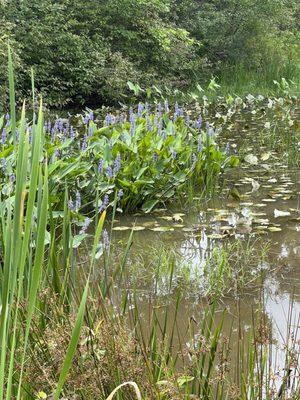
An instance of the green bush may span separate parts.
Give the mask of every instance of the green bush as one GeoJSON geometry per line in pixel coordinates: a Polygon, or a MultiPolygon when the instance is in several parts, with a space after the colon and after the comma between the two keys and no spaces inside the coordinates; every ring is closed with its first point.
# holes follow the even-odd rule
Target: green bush
{"type": "Polygon", "coordinates": [[[127,80],[146,88],[155,85],[160,87],[167,86],[172,90],[179,89],[183,91],[199,82],[207,81],[214,75],[225,79],[225,83],[233,80],[238,70],[251,80],[263,81],[268,86],[275,79],[299,77],[299,2],[282,0],[215,0],[211,1],[177,0],[109,0],[105,1],[85,0],[38,0],[13,0],[0,3],[0,82],[2,99],[5,91],[6,65],[6,41],[10,41],[15,53],[15,64],[18,69],[18,88],[23,96],[28,94],[30,87],[30,70],[32,66],[36,72],[36,86],[50,105],[61,106],[67,103],[82,104],[117,104],[129,95],[127,80]]]}
{"type": "MultiPolygon", "coordinates": [[[[73,101],[80,103],[86,101],[90,103],[101,100],[111,102],[119,100],[127,87],[125,83],[129,80],[149,83],[156,79],[161,79],[170,76],[179,80],[186,75],[183,66],[193,59],[193,40],[189,38],[188,32],[170,23],[167,19],[169,7],[160,1],[131,0],[96,2],[91,0],[57,1],[42,0],[38,2],[26,0],[22,2],[12,1],[1,5],[2,18],[7,26],[5,32],[12,32],[14,40],[19,44],[22,69],[18,76],[19,86],[25,91],[30,88],[30,77],[29,70],[32,66],[36,71],[36,84],[38,89],[47,95],[47,100],[56,106],[73,101]]],[[[4,83],[4,65],[6,61],[1,60],[1,78],[4,83]]]]}

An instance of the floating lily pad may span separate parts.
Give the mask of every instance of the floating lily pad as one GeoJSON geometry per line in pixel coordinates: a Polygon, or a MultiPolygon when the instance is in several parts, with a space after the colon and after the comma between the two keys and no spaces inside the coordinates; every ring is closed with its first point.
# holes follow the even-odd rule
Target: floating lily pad
{"type": "Polygon", "coordinates": [[[269,227],[267,229],[271,232],[277,232],[282,231],[282,228],[274,226],[269,227]]]}
{"type": "Polygon", "coordinates": [[[131,228],[133,227],[125,226],[117,226],[112,228],[114,229],[112,230],[117,231],[125,231],[133,229],[131,228]]]}
{"type": "Polygon", "coordinates": [[[182,231],[187,232],[195,232],[195,229],[190,227],[191,228],[185,227],[187,228],[183,228],[182,231]]]}
{"type": "Polygon", "coordinates": [[[276,209],[274,211],[274,216],[275,218],[282,217],[286,217],[291,215],[292,214],[288,211],[284,211],[276,209]]]}
{"type": "Polygon", "coordinates": [[[146,229],[144,226],[135,226],[131,228],[133,229],[131,230],[136,231],[142,231],[146,229]]]}
{"type": "Polygon", "coordinates": [[[264,161],[266,161],[270,158],[271,154],[269,153],[263,153],[261,156],[261,160],[264,161]]]}
{"type": "Polygon", "coordinates": [[[217,233],[213,234],[207,235],[208,238],[213,239],[222,239],[227,237],[229,235],[222,234],[218,234],[217,233]]]}
{"type": "Polygon", "coordinates": [[[159,227],[150,228],[151,231],[158,232],[167,232],[174,231],[174,228],[173,227],[163,226],[157,226],[159,227]]]}

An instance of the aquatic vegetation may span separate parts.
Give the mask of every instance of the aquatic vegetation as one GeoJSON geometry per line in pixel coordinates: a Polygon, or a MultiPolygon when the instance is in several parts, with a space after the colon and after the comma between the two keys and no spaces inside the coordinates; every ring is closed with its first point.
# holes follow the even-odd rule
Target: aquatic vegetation
{"type": "MultiPolygon", "coordinates": [[[[68,203],[70,209],[74,212],[80,211],[85,205],[100,211],[107,208],[113,201],[116,192],[119,202],[119,207],[126,210],[133,210],[140,207],[147,212],[151,211],[157,204],[165,202],[186,190],[187,185],[192,185],[199,191],[211,192],[221,172],[227,168],[238,164],[238,158],[221,150],[216,142],[217,131],[211,126],[202,129],[201,123],[191,120],[183,109],[176,105],[171,112],[168,105],[158,105],[156,111],[151,111],[148,105],[139,104],[137,111],[130,109],[129,113],[116,116],[109,114],[105,117],[104,126],[98,126],[94,121],[94,116],[91,111],[83,117],[82,126],[76,129],[67,121],[59,119],[52,125],[50,121],[45,124],[45,154],[49,161],[49,186],[54,209],[61,209],[63,188],[68,185],[70,199],[68,203]]],[[[2,129],[2,186],[6,192],[15,170],[15,158],[12,141],[12,128],[9,114],[0,121],[0,129],[2,129]]],[[[28,134],[31,138],[31,126],[27,125],[28,134]]]]}
{"type": "MultiPolygon", "coordinates": [[[[269,243],[262,243],[257,239],[245,241],[238,239],[217,244],[202,258],[197,261],[196,255],[190,259],[172,246],[168,247],[167,243],[161,244],[158,248],[149,246],[148,252],[142,252],[138,245],[133,248],[127,262],[126,268],[128,277],[127,288],[134,290],[143,290],[160,297],[172,295],[179,290],[185,293],[185,298],[194,299],[199,297],[208,299],[235,298],[260,288],[267,273],[270,278],[274,272],[268,263],[269,243]]],[[[118,254],[112,254],[113,260],[117,264],[118,254]]]]}
{"type": "Polygon", "coordinates": [[[267,279],[271,279],[271,258],[283,259],[288,249],[283,245],[279,256],[274,252],[275,240],[269,248],[267,241],[280,232],[289,221],[296,230],[299,219],[299,208],[287,203],[295,193],[294,184],[282,166],[275,178],[271,166],[274,153],[265,148],[260,155],[250,145],[240,169],[233,169],[233,188],[225,183],[216,189],[222,196],[207,203],[205,211],[197,209],[197,223],[189,221],[186,213],[153,208],[194,187],[200,192],[214,188],[222,171],[237,162],[234,141],[223,142],[217,135],[221,126],[231,134],[229,127],[247,111],[251,112],[271,102],[270,110],[281,105],[279,101],[249,96],[245,99],[233,98],[213,104],[207,101],[185,114],[179,105],[157,104],[155,110],[141,103],[127,113],[108,113],[101,124],[96,113],[88,110],[72,128],[70,121],[61,119],[45,124],[42,102],[29,123],[25,104],[22,109],[20,121],[16,123],[12,63],[10,57],[9,68],[11,98],[10,111],[1,120],[0,288],[1,300],[0,329],[0,399],[60,398],[111,399],[114,394],[120,399],[142,398],[167,400],[200,398],[204,399],[269,400],[284,397],[297,400],[300,392],[298,373],[299,344],[298,319],[291,301],[289,306],[285,340],[268,312],[267,279]],[[146,211],[153,210],[152,220],[141,221],[145,213],[135,214],[126,226],[118,221],[120,208],[134,209],[141,206],[146,211]],[[138,250],[139,262],[135,262],[133,251],[138,235],[148,235],[138,250]],[[169,248],[161,245],[163,235],[169,235],[169,248]],[[253,242],[253,234],[270,235],[253,242]],[[130,233],[123,242],[120,238],[122,231],[130,233]],[[110,207],[111,219],[106,221],[106,210],[110,207]],[[143,257],[146,251],[149,259],[143,257]]]}

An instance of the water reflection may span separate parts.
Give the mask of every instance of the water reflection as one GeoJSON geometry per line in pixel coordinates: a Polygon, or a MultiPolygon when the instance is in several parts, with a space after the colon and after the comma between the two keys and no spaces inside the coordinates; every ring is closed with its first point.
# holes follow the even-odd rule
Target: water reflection
{"type": "MultiPolygon", "coordinates": [[[[198,206],[196,201],[192,210],[184,211],[179,221],[174,218],[174,213],[183,212],[174,205],[149,215],[119,216],[116,225],[129,228],[123,231],[115,231],[113,240],[117,249],[126,244],[132,226],[145,228],[134,233],[134,240],[128,261],[129,269],[126,287],[132,309],[138,307],[143,319],[143,328],[147,334],[153,312],[162,322],[167,309],[169,314],[167,324],[172,329],[176,316],[176,334],[174,338],[174,349],[183,345],[192,346],[191,341],[197,340],[197,326],[212,299],[203,295],[205,291],[203,287],[205,265],[216,247],[226,243],[233,243],[238,240],[243,243],[244,249],[240,256],[246,259],[249,243],[259,250],[268,244],[264,259],[254,254],[247,268],[254,273],[261,272],[262,278],[249,288],[245,288],[241,291],[235,290],[219,299],[216,324],[222,319],[222,311],[226,308],[226,316],[224,322],[224,333],[230,335],[232,331],[237,333],[240,328],[245,336],[249,331],[257,310],[263,308],[268,322],[272,327],[272,360],[279,377],[284,373],[286,350],[292,337],[294,347],[299,347],[298,340],[300,305],[300,242],[299,237],[300,223],[300,174],[299,170],[291,169],[281,159],[280,155],[262,145],[258,133],[262,127],[248,115],[241,115],[236,127],[246,124],[251,128],[236,130],[232,138],[232,131],[224,131],[222,140],[229,142],[232,151],[238,147],[255,153],[259,161],[257,165],[244,165],[224,177],[222,193],[203,206],[198,206]],[[183,272],[179,276],[169,270],[158,271],[159,258],[153,256],[158,253],[163,257],[166,250],[174,251],[188,268],[188,278],[182,287],[181,283],[183,272]],[[181,300],[177,308],[176,301],[180,289],[181,300]],[[134,301],[131,297],[133,292],[137,295],[134,301]],[[238,189],[233,197],[232,188],[238,189]],[[170,274],[173,280],[174,285],[170,285],[170,274]],[[137,265],[135,272],[131,267],[137,265]]],[[[116,286],[116,293],[120,292],[120,287],[116,286]]]]}

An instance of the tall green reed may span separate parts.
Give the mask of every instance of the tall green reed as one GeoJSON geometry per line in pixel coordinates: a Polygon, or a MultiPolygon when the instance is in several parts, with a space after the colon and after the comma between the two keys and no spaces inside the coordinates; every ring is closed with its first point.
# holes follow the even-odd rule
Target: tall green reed
{"type": "MultiPolygon", "coordinates": [[[[2,235],[2,267],[0,279],[1,301],[0,332],[0,399],[9,400],[13,398],[19,399],[27,397],[23,384],[23,374],[28,362],[27,358],[33,319],[39,309],[38,294],[43,286],[47,271],[45,260],[47,227],[49,222],[49,199],[47,161],[44,155],[43,105],[40,101],[37,123],[33,123],[32,129],[33,139],[30,145],[26,127],[25,103],[23,104],[20,122],[18,126],[19,134],[19,141],[16,140],[16,122],[13,65],[11,50],[8,47],[8,59],[10,106],[12,133],[14,140],[14,149],[16,161],[16,179],[14,196],[8,201],[1,201],[0,227],[2,235]],[[25,311],[21,313],[21,306],[26,304],[25,311]]],[[[82,325],[88,288],[88,280],[83,293],[71,339],[62,368],[55,393],[53,398],[58,399],[62,390],[78,343],[80,329],[82,325]]],[[[97,234],[100,236],[101,226],[97,234]]]]}

